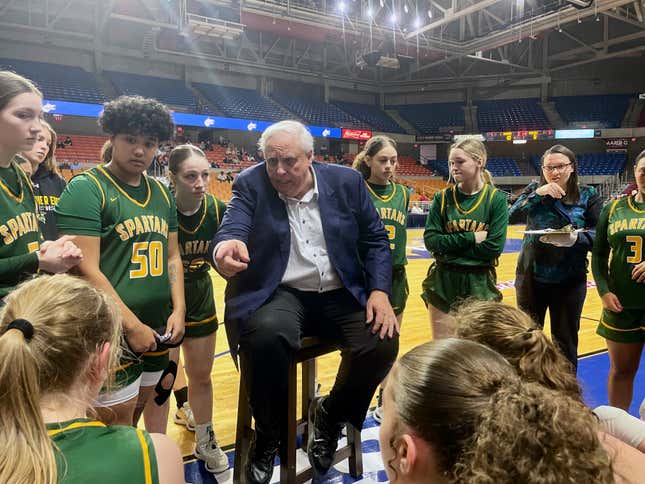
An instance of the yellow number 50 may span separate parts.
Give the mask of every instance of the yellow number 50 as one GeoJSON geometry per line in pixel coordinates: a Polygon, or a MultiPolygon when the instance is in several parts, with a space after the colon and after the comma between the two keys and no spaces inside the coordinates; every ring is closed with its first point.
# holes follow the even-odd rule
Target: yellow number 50
{"type": "Polygon", "coordinates": [[[161,241],[153,241],[151,242],[137,242],[133,244],[132,251],[131,263],[138,266],[134,269],[130,270],[129,274],[131,279],[147,277],[149,275],[153,277],[161,276],[163,273],[163,245],[161,241]]]}
{"type": "Polygon", "coordinates": [[[626,236],[626,242],[632,244],[630,250],[632,255],[628,256],[626,260],[629,263],[636,264],[640,263],[643,259],[643,238],[639,236],[626,236]]]}

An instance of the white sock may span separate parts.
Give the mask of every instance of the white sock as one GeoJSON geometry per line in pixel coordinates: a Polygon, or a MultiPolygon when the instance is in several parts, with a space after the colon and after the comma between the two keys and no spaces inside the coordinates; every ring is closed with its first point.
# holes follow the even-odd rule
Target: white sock
{"type": "Polygon", "coordinates": [[[211,440],[211,437],[214,441],[214,433],[212,427],[212,421],[204,424],[197,424],[195,429],[196,443],[205,443],[211,440]]]}

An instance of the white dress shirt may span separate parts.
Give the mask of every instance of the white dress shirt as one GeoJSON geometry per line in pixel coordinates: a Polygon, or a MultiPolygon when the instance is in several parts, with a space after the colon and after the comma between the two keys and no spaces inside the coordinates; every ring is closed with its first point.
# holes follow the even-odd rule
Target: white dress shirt
{"type": "Polygon", "coordinates": [[[304,291],[324,292],[344,287],[329,257],[324,236],[318,199],[319,193],[315,171],[311,169],[315,185],[300,199],[292,198],[279,194],[280,198],[284,201],[287,211],[290,228],[290,251],[287,267],[282,279],[281,283],[287,286],[304,291]]]}

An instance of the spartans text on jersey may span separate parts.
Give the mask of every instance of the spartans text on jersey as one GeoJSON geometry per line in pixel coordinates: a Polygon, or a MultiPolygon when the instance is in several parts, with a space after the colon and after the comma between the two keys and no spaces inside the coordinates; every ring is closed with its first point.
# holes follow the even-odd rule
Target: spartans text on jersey
{"type": "Polygon", "coordinates": [[[445,230],[447,233],[464,232],[472,232],[487,231],[490,225],[484,223],[477,220],[467,219],[460,219],[458,220],[448,220],[445,225],[445,230]]]}
{"type": "Polygon", "coordinates": [[[38,232],[39,228],[38,221],[36,214],[32,212],[24,212],[6,221],[5,224],[0,225],[0,236],[3,237],[3,241],[5,245],[11,244],[24,235],[31,232],[38,232]]]}
{"type": "Polygon", "coordinates": [[[390,220],[400,224],[405,225],[406,223],[406,214],[394,208],[388,207],[380,207],[379,211],[380,215],[383,220],[390,220]]]}
{"type": "Polygon", "coordinates": [[[609,234],[613,235],[618,232],[622,231],[633,230],[640,230],[645,229],[645,216],[640,218],[620,219],[613,222],[609,225],[608,230],[609,234]]]}
{"type": "Polygon", "coordinates": [[[140,215],[127,219],[115,226],[115,231],[119,234],[121,241],[126,241],[132,237],[142,234],[154,232],[168,238],[168,224],[166,220],[157,216],[151,215],[140,215]]]}

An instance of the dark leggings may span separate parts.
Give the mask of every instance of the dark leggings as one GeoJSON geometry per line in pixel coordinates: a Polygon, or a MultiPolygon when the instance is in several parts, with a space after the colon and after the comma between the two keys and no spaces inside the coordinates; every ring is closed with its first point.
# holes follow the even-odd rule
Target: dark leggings
{"type": "Polygon", "coordinates": [[[532,317],[540,327],[544,327],[544,321],[547,308],[550,316],[552,339],[577,370],[578,333],[580,326],[580,318],[586,295],[587,289],[586,280],[572,282],[551,284],[533,280],[530,284],[525,284],[516,289],[517,301],[518,306],[532,317]]]}

